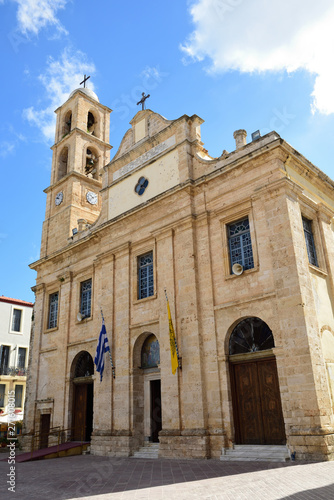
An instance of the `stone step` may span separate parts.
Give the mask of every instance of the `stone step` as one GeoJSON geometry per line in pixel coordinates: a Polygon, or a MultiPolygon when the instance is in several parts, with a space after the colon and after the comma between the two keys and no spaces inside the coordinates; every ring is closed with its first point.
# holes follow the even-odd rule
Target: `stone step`
{"type": "Polygon", "coordinates": [[[232,448],[222,449],[222,454],[220,458],[221,461],[261,461],[284,462],[290,460],[290,455],[287,446],[281,445],[236,445],[232,448]]]}
{"type": "Polygon", "coordinates": [[[149,458],[154,459],[158,458],[159,450],[159,443],[144,443],[146,444],[133,454],[132,458],[142,458],[146,459],[149,458]]]}

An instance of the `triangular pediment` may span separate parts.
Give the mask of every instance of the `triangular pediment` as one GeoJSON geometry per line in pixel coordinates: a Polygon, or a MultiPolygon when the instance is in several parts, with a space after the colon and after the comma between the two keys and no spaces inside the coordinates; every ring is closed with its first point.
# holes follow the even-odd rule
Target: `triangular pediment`
{"type": "Polygon", "coordinates": [[[131,128],[127,130],[115,155],[112,161],[114,161],[138,146],[147,139],[151,138],[172,124],[174,120],[168,120],[161,115],[148,109],[146,110],[142,110],[136,113],[136,114],[130,122],[131,128]]]}

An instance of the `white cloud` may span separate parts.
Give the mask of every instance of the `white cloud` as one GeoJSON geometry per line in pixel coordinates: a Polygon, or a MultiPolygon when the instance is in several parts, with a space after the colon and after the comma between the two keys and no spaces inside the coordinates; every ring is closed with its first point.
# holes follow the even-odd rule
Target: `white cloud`
{"type": "Polygon", "coordinates": [[[26,142],[26,139],[24,135],[16,131],[11,124],[6,124],[6,126],[1,127],[0,131],[2,136],[4,135],[5,131],[10,138],[6,140],[6,138],[0,142],[0,157],[4,158],[13,153],[18,146],[20,142],[26,142]]]}
{"type": "Polygon", "coordinates": [[[315,76],[315,83],[312,95],[312,110],[327,114],[334,113],[334,68],[332,64],[334,41],[334,6],[332,0],[320,0],[316,2],[309,0],[283,0],[278,4],[264,0],[197,0],[192,6],[190,11],[195,26],[195,30],[181,48],[191,60],[202,61],[208,57],[212,63],[208,71],[214,72],[236,70],[246,73],[284,70],[292,72],[302,68],[315,76]]]}
{"type": "Polygon", "coordinates": [[[0,156],[4,158],[5,157],[13,152],[16,144],[14,140],[13,142],[7,141],[1,141],[0,146],[0,156]]]}
{"type": "MultiPolygon", "coordinates": [[[[88,62],[85,54],[79,51],[73,52],[65,49],[58,61],[49,56],[45,72],[38,77],[45,91],[46,97],[46,105],[42,107],[37,108],[33,106],[24,110],[23,115],[31,124],[38,127],[46,140],[50,141],[54,140],[55,126],[56,117],[54,111],[68,99],[70,92],[79,87],[84,74],[91,74],[95,72],[95,67],[93,63],[88,62]]],[[[93,83],[89,79],[89,88],[94,89],[93,83]]]]}
{"type": "Polygon", "coordinates": [[[18,4],[17,18],[18,22],[18,28],[21,33],[25,35],[34,34],[32,35],[37,35],[41,29],[49,25],[54,26],[58,32],[67,33],[65,29],[61,24],[56,15],[59,9],[64,9],[68,0],[12,0],[18,4]]]}

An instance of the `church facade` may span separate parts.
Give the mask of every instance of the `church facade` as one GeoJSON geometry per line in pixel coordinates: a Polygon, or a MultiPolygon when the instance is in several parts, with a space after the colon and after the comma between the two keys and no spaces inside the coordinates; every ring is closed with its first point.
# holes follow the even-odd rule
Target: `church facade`
{"type": "Polygon", "coordinates": [[[67,439],[91,441],[91,454],[129,456],[147,442],[159,442],[159,457],[216,458],[236,444],[285,445],[298,459],[327,460],[334,458],[334,221],[333,182],[274,132],[247,142],[245,130],[235,131],[236,149],[230,153],[226,151],[218,158],[210,158],[201,141],[200,127],[204,120],[195,115],[169,120],[148,109],[137,112],[114,157],[110,162],[109,110],[90,89],[77,89],[58,110],[50,187],[45,190],[47,198],[40,259],[30,266],[37,271],[35,316],[25,413],[25,441],[27,449],[34,434],[60,427],[67,439]],[[116,377],[106,356],[102,383],[93,363],[102,321],[101,309],[104,316],[116,377]],[[168,295],[181,366],[172,374],[168,320],[165,291],[168,295]]]}

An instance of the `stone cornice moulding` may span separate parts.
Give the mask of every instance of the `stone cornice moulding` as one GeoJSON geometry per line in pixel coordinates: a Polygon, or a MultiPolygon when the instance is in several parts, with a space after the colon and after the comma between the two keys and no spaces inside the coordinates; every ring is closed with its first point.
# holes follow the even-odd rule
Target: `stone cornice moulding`
{"type": "Polygon", "coordinates": [[[92,138],[94,143],[96,143],[100,146],[102,146],[110,150],[114,147],[110,145],[111,144],[104,141],[96,136],[77,127],[75,127],[67,134],[61,139],[53,145],[50,149],[53,150],[57,148],[63,144],[61,143],[64,143],[76,133],[79,133],[88,139],[88,138],[92,138]]]}
{"type": "MultiPolygon", "coordinates": [[[[87,184],[95,186],[97,188],[101,188],[102,184],[102,182],[98,180],[89,178],[85,175],[81,173],[74,170],[72,170],[58,181],[44,189],[43,192],[47,194],[47,193],[56,188],[61,190],[61,186],[63,183],[65,184],[67,180],[71,177],[76,177],[80,180],[86,182],[87,182],[87,184]]],[[[98,190],[101,191],[101,189],[98,190]]]]}
{"type": "Polygon", "coordinates": [[[39,294],[43,292],[44,292],[45,288],[45,283],[41,283],[36,285],[32,287],[31,288],[31,289],[35,295],[39,294]]]}

